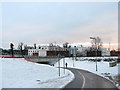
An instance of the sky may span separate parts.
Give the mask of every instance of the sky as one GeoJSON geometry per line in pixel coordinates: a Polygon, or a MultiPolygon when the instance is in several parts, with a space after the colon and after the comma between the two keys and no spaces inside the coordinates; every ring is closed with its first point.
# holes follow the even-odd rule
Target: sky
{"type": "Polygon", "coordinates": [[[34,43],[39,44],[48,44],[52,42],[56,42],[57,44],[61,44],[65,42],[69,42],[71,44],[77,44],[79,43],[85,45],[90,45],[91,39],[90,41],[90,36],[96,37],[99,36],[102,40],[104,46],[108,47],[109,41],[111,44],[111,48],[114,49],[117,47],[118,39],[118,3],[116,2],[3,2],[2,5],[2,47],[5,48],[9,48],[9,43],[11,43],[12,42],[15,46],[16,48],[18,43],[22,42],[28,45],[33,45],[34,43]]]}

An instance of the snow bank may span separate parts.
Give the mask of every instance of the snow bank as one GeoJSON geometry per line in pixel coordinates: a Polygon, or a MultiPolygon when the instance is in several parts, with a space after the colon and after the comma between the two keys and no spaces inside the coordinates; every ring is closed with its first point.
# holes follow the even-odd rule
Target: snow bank
{"type": "Polygon", "coordinates": [[[108,57],[78,57],[76,58],[80,60],[84,60],[95,59],[99,59],[103,60],[108,59],[117,59],[119,58],[115,56],[112,56],[108,57]]]}
{"type": "Polygon", "coordinates": [[[58,73],[58,68],[52,67],[53,66],[39,64],[26,61],[23,59],[7,58],[2,58],[4,59],[0,60],[0,65],[2,62],[2,88],[61,88],[68,84],[68,83],[74,79],[74,74],[69,71],[67,69],[65,74],[64,74],[62,69],[61,71],[61,75],[59,78],[58,73]]]}

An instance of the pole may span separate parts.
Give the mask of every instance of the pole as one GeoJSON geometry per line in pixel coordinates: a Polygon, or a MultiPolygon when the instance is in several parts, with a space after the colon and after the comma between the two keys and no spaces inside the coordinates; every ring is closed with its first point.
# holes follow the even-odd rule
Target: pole
{"type": "Polygon", "coordinates": [[[97,43],[96,45],[96,72],[97,70],[97,43]]]}
{"type": "Polygon", "coordinates": [[[74,66],[74,56],[73,58],[73,68],[74,66]]]}
{"type": "Polygon", "coordinates": [[[96,72],[97,70],[97,47],[96,38],[94,37],[90,37],[90,39],[94,39],[95,40],[96,52],[95,50],[96,56],[96,72]]]}
{"type": "Polygon", "coordinates": [[[58,53],[58,63],[59,75],[60,77],[60,55],[58,53]]]}
{"type": "Polygon", "coordinates": [[[65,75],[65,58],[63,58],[63,62],[64,72],[65,75]]]}

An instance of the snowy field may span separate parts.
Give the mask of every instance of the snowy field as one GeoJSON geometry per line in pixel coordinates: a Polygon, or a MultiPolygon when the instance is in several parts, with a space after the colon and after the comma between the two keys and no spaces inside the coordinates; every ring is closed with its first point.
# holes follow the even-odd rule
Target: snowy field
{"type": "Polygon", "coordinates": [[[0,61],[0,65],[2,62],[2,88],[61,88],[65,86],[67,84],[74,79],[74,76],[72,72],[71,74],[71,72],[67,70],[65,74],[64,73],[62,69],[61,71],[61,75],[59,78],[58,72],[58,68],[52,67],[53,66],[39,64],[26,61],[23,59],[18,59],[2,58],[0,61]]]}
{"type": "Polygon", "coordinates": [[[2,68],[1,57],[0,60],[0,89],[2,89],[2,68]]]}
{"type": "MultiPolygon", "coordinates": [[[[102,76],[104,76],[104,73],[110,73],[111,77],[112,76],[118,75],[118,69],[119,63],[118,65],[113,67],[109,67],[109,62],[102,61],[105,59],[108,59],[109,57],[98,57],[97,59],[102,59],[103,60],[99,62],[97,62],[98,70],[97,72],[96,69],[96,62],[90,61],[88,60],[92,59],[96,59],[96,58],[97,57],[81,57],[80,59],[79,57],[77,61],[72,59],[73,58],[65,58],[65,64],[67,61],[68,67],[81,69],[86,70],[99,75],[102,76]]],[[[61,59],[60,62],[60,67],[64,67],[63,64],[63,59],[61,59]]],[[[110,57],[111,59],[116,59],[119,57],[110,57]]],[[[58,67],[58,63],[56,63],[55,66],[58,67]]]]}

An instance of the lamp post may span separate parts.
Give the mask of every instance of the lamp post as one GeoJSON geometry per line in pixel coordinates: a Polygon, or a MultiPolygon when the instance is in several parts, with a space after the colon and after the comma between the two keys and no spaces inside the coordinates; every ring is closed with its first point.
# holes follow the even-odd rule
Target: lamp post
{"type": "Polygon", "coordinates": [[[64,73],[65,75],[65,55],[63,55],[63,61],[64,73]]]}
{"type": "Polygon", "coordinates": [[[97,70],[97,49],[96,38],[95,37],[91,37],[89,38],[95,40],[96,52],[96,72],[97,70]]]}
{"type": "Polygon", "coordinates": [[[60,54],[58,54],[58,63],[59,75],[60,77],[60,54]]]}

